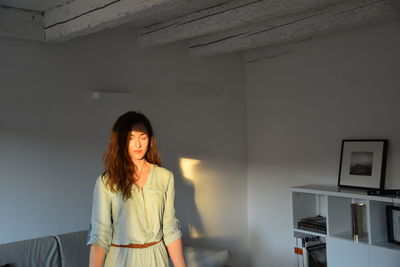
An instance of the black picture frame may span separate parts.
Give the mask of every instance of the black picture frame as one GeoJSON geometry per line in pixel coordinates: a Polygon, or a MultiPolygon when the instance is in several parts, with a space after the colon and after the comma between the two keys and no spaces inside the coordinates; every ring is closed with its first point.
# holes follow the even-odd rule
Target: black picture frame
{"type": "Polygon", "coordinates": [[[400,206],[392,206],[388,205],[387,207],[386,205],[387,228],[388,242],[394,243],[400,245],[400,206]]]}
{"type": "Polygon", "coordinates": [[[338,183],[339,187],[358,189],[378,189],[383,190],[384,188],[388,140],[384,139],[346,139],[342,141],[339,172],[338,183]]]}

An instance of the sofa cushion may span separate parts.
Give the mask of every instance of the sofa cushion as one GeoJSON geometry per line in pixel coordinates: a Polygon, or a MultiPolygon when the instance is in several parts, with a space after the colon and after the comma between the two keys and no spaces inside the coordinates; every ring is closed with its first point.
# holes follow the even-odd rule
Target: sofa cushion
{"type": "Polygon", "coordinates": [[[89,259],[89,252],[90,248],[86,244],[87,235],[87,231],[81,231],[77,232],[69,233],[55,236],[59,242],[60,250],[62,265],[64,267],[87,267],[89,259]]]}
{"type": "Polygon", "coordinates": [[[53,237],[49,236],[45,237],[39,238],[8,243],[4,244],[0,244],[0,265],[10,264],[14,267],[23,267],[27,266],[32,267],[61,267],[61,260],[58,248],[57,240],[53,237]]]}

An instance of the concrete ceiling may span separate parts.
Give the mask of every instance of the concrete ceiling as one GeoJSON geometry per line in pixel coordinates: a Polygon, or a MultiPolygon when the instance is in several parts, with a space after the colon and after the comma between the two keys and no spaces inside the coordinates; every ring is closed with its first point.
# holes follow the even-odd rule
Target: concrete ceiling
{"type": "Polygon", "coordinates": [[[186,40],[191,53],[202,56],[248,50],[259,47],[277,47],[323,34],[357,26],[400,17],[400,0],[229,0],[70,0],[0,0],[0,35],[50,42],[64,42],[77,37],[93,33],[108,28],[121,26],[136,28],[139,32],[139,42],[144,46],[156,46],[186,40]]]}
{"type": "Polygon", "coordinates": [[[56,7],[64,4],[71,1],[72,0],[0,0],[0,6],[5,6],[23,9],[29,10],[40,11],[45,11],[56,7]]]}

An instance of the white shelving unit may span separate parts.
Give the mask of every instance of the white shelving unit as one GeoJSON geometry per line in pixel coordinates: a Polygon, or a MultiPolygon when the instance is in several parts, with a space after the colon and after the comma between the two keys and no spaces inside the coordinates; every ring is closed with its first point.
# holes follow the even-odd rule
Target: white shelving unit
{"type": "Polygon", "coordinates": [[[296,236],[300,233],[324,237],[326,241],[326,246],[328,267],[400,267],[400,245],[387,242],[386,210],[386,205],[395,205],[400,206],[400,199],[395,198],[367,195],[366,190],[357,190],[340,188],[336,186],[313,185],[297,186],[290,189],[293,219],[293,235],[296,236]],[[353,240],[351,224],[351,203],[365,203],[365,211],[363,215],[364,226],[363,227],[365,234],[360,237],[357,242],[353,240]],[[312,217],[319,215],[326,217],[327,227],[327,233],[324,234],[298,229],[296,224],[303,218],[312,217]]]}

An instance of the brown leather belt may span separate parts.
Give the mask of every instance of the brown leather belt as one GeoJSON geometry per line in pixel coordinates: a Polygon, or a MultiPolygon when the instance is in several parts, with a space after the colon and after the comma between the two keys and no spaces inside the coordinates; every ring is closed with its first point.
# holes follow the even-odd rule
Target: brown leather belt
{"type": "Polygon", "coordinates": [[[142,248],[146,248],[154,245],[160,242],[161,240],[158,241],[150,243],[138,244],[133,244],[123,245],[113,244],[112,242],[111,246],[117,247],[130,248],[137,248],[141,249],[142,248]]]}

